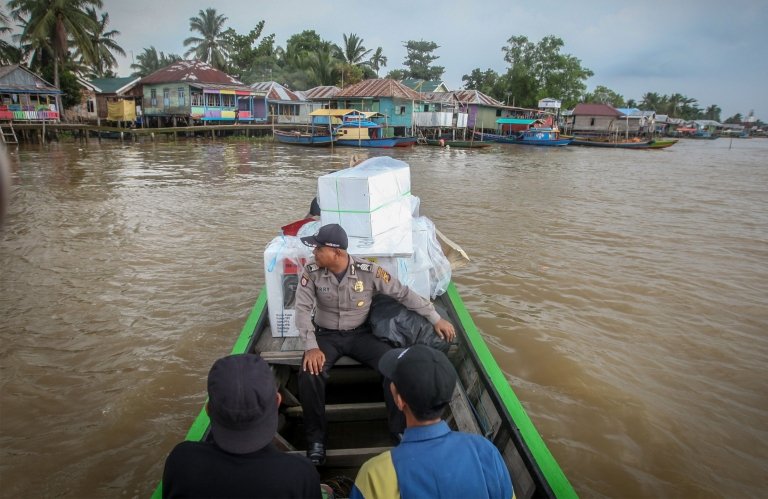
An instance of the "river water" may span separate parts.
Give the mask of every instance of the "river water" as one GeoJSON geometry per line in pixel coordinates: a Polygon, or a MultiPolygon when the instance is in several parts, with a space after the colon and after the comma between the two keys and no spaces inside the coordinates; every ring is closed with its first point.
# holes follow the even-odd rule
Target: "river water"
{"type": "Polygon", "coordinates": [[[10,150],[13,181],[11,203],[0,237],[0,497],[148,497],[158,481],[167,452],[182,438],[204,400],[206,372],[215,359],[228,353],[264,281],[263,250],[280,226],[305,215],[315,189],[317,176],[372,155],[392,155],[410,163],[413,192],[421,198],[422,213],[468,252],[473,262],[453,275],[457,287],[510,383],[578,493],[584,497],[764,497],[768,478],[768,139],[683,141],[669,149],[653,151],[607,150],[571,147],[554,149],[499,145],[481,151],[426,147],[381,151],[340,148],[320,151],[265,143],[195,141],[163,143],[57,143],[10,150]]]}

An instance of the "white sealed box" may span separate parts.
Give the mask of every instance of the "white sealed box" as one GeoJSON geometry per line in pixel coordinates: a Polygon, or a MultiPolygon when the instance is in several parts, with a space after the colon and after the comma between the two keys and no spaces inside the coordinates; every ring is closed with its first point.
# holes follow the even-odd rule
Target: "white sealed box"
{"type": "Polygon", "coordinates": [[[303,268],[312,256],[311,249],[302,243],[299,237],[291,236],[278,236],[271,241],[264,252],[265,276],[270,324],[273,337],[282,337],[299,336],[295,323],[295,294],[303,268]]]}
{"type": "Polygon", "coordinates": [[[410,168],[407,163],[388,157],[377,157],[366,160],[359,165],[322,176],[318,178],[318,201],[320,206],[322,225],[337,223],[343,227],[349,237],[372,238],[399,226],[402,230],[410,230],[412,209],[410,196],[410,168]]]}

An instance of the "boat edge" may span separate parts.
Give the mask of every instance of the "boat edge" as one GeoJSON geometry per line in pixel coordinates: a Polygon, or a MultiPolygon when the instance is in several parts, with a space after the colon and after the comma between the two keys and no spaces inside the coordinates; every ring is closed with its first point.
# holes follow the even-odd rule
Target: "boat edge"
{"type": "Polygon", "coordinates": [[[506,410],[518,429],[535,462],[538,466],[547,484],[556,498],[574,498],[578,496],[531,420],[486,344],[464,304],[453,281],[448,286],[447,293],[459,320],[465,332],[470,345],[487,377],[497,392],[506,410]]]}

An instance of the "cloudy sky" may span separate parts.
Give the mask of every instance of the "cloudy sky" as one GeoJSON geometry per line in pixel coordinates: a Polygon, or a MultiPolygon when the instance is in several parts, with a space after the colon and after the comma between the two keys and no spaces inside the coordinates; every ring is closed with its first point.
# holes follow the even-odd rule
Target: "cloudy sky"
{"type": "Polygon", "coordinates": [[[680,93],[696,100],[701,109],[715,104],[722,108],[722,120],[737,113],[746,115],[751,111],[763,121],[768,121],[768,0],[649,0],[630,2],[619,0],[552,1],[544,2],[509,0],[420,2],[412,0],[333,2],[301,0],[104,0],[104,10],[110,14],[111,28],[122,32],[117,41],[128,55],[120,60],[119,76],[129,76],[131,59],[150,46],[164,52],[184,55],[183,40],[190,36],[189,19],[210,6],[228,17],[227,25],[243,35],[264,19],[264,35],[275,33],[276,44],[284,47],[288,37],[313,28],[323,39],[342,45],[344,34],[356,33],[368,48],[382,47],[388,62],[382,73],[401,68],[406,55],[404,43],[410,39],[436,42],[437,65],[445,66],[444,82],[452,89],[462,88],[462,76],[477,68],[504,72],[506,68],[501,49],[512,36],[524,35],[534,43],[551,34],[565,41],[561,53],[573,55],[595,75],[586,82],[589,91],[602,84],[629,99],[639,100],[647,91],[662,94],[680,93]]]}

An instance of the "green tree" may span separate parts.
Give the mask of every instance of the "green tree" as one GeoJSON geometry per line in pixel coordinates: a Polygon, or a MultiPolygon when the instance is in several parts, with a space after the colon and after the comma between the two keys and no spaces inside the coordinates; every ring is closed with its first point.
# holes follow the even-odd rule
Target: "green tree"
{"type": "MultiPolygon", "coordinates": [[[[18,63],[21,59],[21,52],[15,47],[5,40],[0,39],[0,65],[6,65],[18,63]]],[[[10,26],[11,20],[9,16],[5,13],[4,8],[0,5],[0,35],[11,33],[12,29],[10,26]]]]}
{"type": "Polygon", "coordinates": [[[742,113],[736,113],[736,114],[730,117],[725,120],[725,123],[730,124],[740,124],[743,122],[743,118],[741,114],[742,113]]]}
{"type": "Polygon", "coordinates": [[[163,52],[159,52],[152,46],[144,49],[142,53],[137,55],[136,62],[130,66],[133,71],[132,76],[144,77],[177,61],[182,60],[181,56],[173,54],[166,56],[163,52]]]}
{"type": "Polygon", "coordinates": [[[117,67],[117,61],[113,52],[125,57],[125,51],[113,39],[121,33],[115,30],[106,31],[109,23],[109,17],[108,13],[102,13],[100,17],[94,8],[88,8],[87,13],[92,20],[96,29],[90,32],[91,43],[89,47],[90,51],[84,51],[78,47],[76,51],[76,57],[87,69],[86,74],[91,77],[101,78],[102,77],[114,77],[115,75],[111,68],[117,67]]]}
{"type": "Polygon", "coordinates": [[[325,42],[314,52],[310,54],[307,63],[307,70],[309,77],[308,84],[308,88],[321,85],[334,85],[339,77],[341,62],[336,58],[337,52],[337,47],[333,44],[329,42],[325,42]]]}
{"type": "Polygon", "coordinates": [[[638,107],[638,103],[633,99],[630,99],[626,101],[626,107],[629,108],[636,108],[638,107]]]}
{"type": "Polygon", "coordinates": [[[382,67],[386,67],[388,61],[387,57],[383,55],[382,47],[378,47],[370,59],[369,62],[370,67],[375,71],[377,79],[379,75],[379,71],[382,67]]]}
{"type": "Polygon", "coordinates": [[[245,83],[252,83],[269,79],[277,67],[274,44],[274,34],[261,38],[265,23],[263,19],[248,33],[244,35],[239,34],[232,28],[227,29],[222,35],[229,50],[229,61],[225,72],[235,76],[245,83]]]}
{"type": "Polygon", "coordinates": [[[439,47],[435,42],[409,40],[404,46],[407,52],[406,58],[403,64],[407,69],[406,74],[406,78],[422,79],[430,81],[435,80],[440,80],[444,73],[445,67],[432,65],[432,63],[440,57],[432,54],[439,47]]]}
{"type": "Polygon", "coordinates": [[[372,50],[364,48],[363,39],[359,38],[356,34],[350,34],[348,37],[345,33],[343,36],[344,43],[340,55],[340,59],[345,63],[351,65],[361,65],[367,63],[365,58],[372,50]]]}
{"type": "Polygon", "coordinates": [[[623,97],[616,92],[604,86],[600,85],[595,88],[594,92],[585,94],[583,100],[585,102],[590,102],[608,104],[616,108],[628,107],[623,97]]]}
{"type": "Polygon", "coordinates": [[[86,10],[90,7],[102,8],[102,0],[10,0],[7,4],[14,19],[22,23],[22,32],[19,40],[36,51],[44,51],[48,54],[39,54],[40,65],[52,58],[53,70],[53,82],[56,87],[60,87],[59,66],[68,60],[70,42],[84,53],[92,50],[90,33],[97,31],[97,26],[86,10]]]}
{"type": "Polygon", "coordinates": [[[184,40],[183,44],[190,47],[185,56],[193,55],[197,59],[210,64],[216,68],[222,70],[226,69],[228,54],[226,42],[223,36],[223,27],[228,18],[221,14],[217,14],[216,9],[209,8],[204,11],[200,10],[198,16],[190,18],[190,31],[199,33],[200,37],[192,36],[184,40]]]}
{"type": "Polygon", "coordinates": [[[704,114],[704,118],[720,122],[720,116],[722,111],[720,107],[716,105],[711,105],[706,108],[704,114]]]}
{"type": "Polygon", "coordinates": [[[334,71],[341,52],[340,48],[331,42],[324,40],[313,30],[306,30],[290,37],[287,41],[285,52],[276,51],[280,67],[279,78],[273,78],[293,89],[303,89],[310,88],[316,81],[327,81],[326,76],[334,71]]]}
{"type": "Polygon", "coordinates": [[[401,69],[396,69],[398,70],[393,70],[388,72],[386,76],[386,78],[400,81],[405,79],[409,77],[407,70],[401,69]]]}
{"type": "Polygon", "coordinates": [[[502,47],[505,62],[509,64],[507,75],[511,87],[515,93],[516,100],[523,106],[534,107],[540,99],[547,97],[556,97],[562,100],[564,107],[571,107],[577,103],[586,90],[585,81],[595,73],[581,66],[581,61],[572,55],[559,53],[565,43],[559,38],[551,35],[543,38],[538,44],[531,43],[525,36],[514,36],[509,38],[506,46],[502,47]]]}

